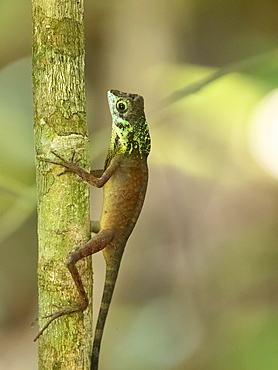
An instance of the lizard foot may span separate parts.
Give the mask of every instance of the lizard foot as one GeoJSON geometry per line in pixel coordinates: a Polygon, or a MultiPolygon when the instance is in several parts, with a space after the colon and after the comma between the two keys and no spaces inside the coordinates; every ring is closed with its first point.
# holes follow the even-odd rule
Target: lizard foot
{"type": "MultiPolygon", "coordinates": [[[[48,327],[51,323],[59,317],[72,313],[80,311],[82,312],[85,309],[79,305],[73,305],[75,306],[70,306],[60,307],[59,311],[57,311],[51,314],[42,317],[45,318],[50,318],[48,321],[39,332],[34,339],[34,343],[39,338],[48,327]]],[[[57,307],[59,306],[53,305],[57,307]]]]}
{"type": "Polygon", "coordinates": [[[80,167],[76,164],[73,162],[76,154],[76,152],[73,152],[73,153],[71,161],[69,161],[65,159],[54,151],[51,151],[51,153],[57,157],[60,161],[59,162],[57,161],[46,158],[39,158],[39,160],[49,163],[61,166],[65,168],[65,170],[57,176],[60,176],[66,173],[70,173],[69,172],[78,174],[80,171],[80,167]]]}

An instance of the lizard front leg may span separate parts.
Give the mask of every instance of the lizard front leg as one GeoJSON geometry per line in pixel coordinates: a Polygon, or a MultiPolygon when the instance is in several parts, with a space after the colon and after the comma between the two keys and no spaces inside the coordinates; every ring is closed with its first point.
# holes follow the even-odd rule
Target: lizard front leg
{"type": "Polygon", "coordinates": [[[113,174],[118,167],[120,163],[119,164],[119,159],[113,159],[107,169],[103,171],[101,170],[94,170],[89,172],[80,167],[74,163],[66,160],[55,152],[53,150],[52,152],[55,156],[60,159],[60,163],[46,158],[42,159],[43,161],[62,166],[66,168],[67,172],[71,172],[74,173],[90,184],[94,186],[99,188],[103,186],[109,179],[113,174]],[[101,174],[101,177],[96,177],[95,174],[101,174]]]}
{"type": "Polygon", "coordinates": [[[69,256],[66,262],[66,266],[67,266],[70,272],[78,291],[81,300],[77,303],[69,306],[63,307],[58,311],[45,317],[51,318],[49,320],[39,332],[33,341],[36,341],[40,336],[54,320],[60,317],[73,312],[83,311],[87,308],[89,300],[76,265],[78,261],[99,251],[106,247],[108,243],[112,240],[113,236],[113,231],[109,229],[102,230],[91,239],[81,248],[76,251],[69,256]]]}

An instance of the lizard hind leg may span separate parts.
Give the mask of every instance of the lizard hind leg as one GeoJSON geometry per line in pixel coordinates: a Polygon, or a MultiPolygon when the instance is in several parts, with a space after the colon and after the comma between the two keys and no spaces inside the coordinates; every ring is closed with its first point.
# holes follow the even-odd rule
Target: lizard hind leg
{"type": "Polygon", "coordinates": [[[113,231],[109,229],[105,229],[100,231],[89,240],[84,246],[73,253],[69,257],[66,262],[66,264],[70,272],[79,293],[80,298],[79,311],[83,311],[87,308],[88,304],[88,297],[85,290],[81,277],[77,268],[76,263],[80,260],[93,254],[98,252],[106,247],[113,237],[113,231]]]}
{"type": "Polygon", "coordinates": [[[83,311],[87,308],[89,300],[86,292],[80,275],[76,265],[78,261],[99,251],[106,247],[108,243],[112,240],[113,236],[113,231],[108,229],[104,229],[97,234],[92,237],[84,246],[76,251],[70,255],[66,262],[66,266],[67,266],[70,272],[78,291],[80,297],[80,301],[68,306],[62,307],[58,311],[44,317],[45,318],[50,318],[48,322],[44,325],[35,338],[34,341],[36,341],[40,336],[48,327],[53,321],[60,317],[73,312],[83,311]]]}

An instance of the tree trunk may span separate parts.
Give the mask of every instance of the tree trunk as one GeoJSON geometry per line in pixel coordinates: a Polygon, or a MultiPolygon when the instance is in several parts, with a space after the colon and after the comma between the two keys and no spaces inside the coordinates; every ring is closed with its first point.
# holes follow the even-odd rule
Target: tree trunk
{"type": "MultiPolygon", "coordinates": [[[[52,150],[67,159],[73,158],[83,167],[89,169],[88,135],[85,110],[83,0],[32,0],[33,22],[33,79],[35,147],[37,158],[53,158],[52,150]]],[[[57,306],[66,306],[79,300],[76,288],[64,262],[69,254],[84,244],[90,238],[89,201],[89,186],[73,174],[68,173],[58,176],[64,170],[57,166],[38,160],[37,167],[39,260],[38,265],[39,307],[39,324],[41,328],[47,321],[43,316],[58,310],[57,306]]],[[[59,318],[52,323],[39,339],[39,369],[89,369],[92,339],[92,305],[83,313],[75,313],[59,318]]],[[[92,278],[91,259],[87,258],[77,264],[89,297],[92,296],[92,278]]]]}

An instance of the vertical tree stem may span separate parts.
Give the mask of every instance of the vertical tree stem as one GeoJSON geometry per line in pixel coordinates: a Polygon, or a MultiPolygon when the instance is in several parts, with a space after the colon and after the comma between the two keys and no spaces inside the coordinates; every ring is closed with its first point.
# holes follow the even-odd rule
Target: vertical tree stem
{"type": "MultiPolygon", "coordinates": [[[[35,146],[37,158],[52,157],[51,151],[55,151],[65,158],[71,159],[74,152],[76,161],[85,168],[89,168],[88,134],[86,124],[84,74],[84,55],[83,0],[32,0],[33,32],[33,77],[35,146]]],[[[64,262],[67,256],[86,242],[89,237],[89,187],[73,174],[68,173],[57,176],[63,169],[48,163],[37,160],[37,166],[39,255],[38,268],[39,304],[39,323],[41,328],[47,321],[43,316],[58,310],[57,306],[66,306],[78,300],[77,291],[64,262]]],[[[84,313],[75,313],[59,318],[52,323],[39,339],[39,369],[89,369],[92,335],[92,310],[90,306],[84,313]]],[[[90,298],[92,290],[91,283],[92,279],[91,258],[77,263],[90,298]]]]}

